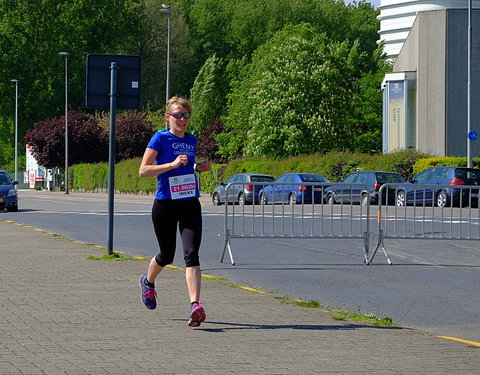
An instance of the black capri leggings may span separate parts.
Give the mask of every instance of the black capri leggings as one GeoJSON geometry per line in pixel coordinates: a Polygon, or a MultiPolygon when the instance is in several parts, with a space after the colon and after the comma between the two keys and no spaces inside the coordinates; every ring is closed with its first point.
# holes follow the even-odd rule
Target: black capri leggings
{"type": "Polygon", "coordinates": [[[186,267],[200,266],[198,253],[200,247],[202,232],[202,226],[201,205],[197,198],[188,200],[155,200],[152,209],[152,219],[156,236],[160,247],[160,252],[155,258],[158,265],[164,267],[169,264],[173,263],[176,246],[177,226],[179,227],[183,248],[185,264],[186,267]]]}

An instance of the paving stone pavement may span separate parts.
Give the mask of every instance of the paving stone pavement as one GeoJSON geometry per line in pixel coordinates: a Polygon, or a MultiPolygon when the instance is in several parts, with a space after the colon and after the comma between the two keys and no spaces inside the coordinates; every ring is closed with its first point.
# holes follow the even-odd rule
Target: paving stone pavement
{"type": "Polygon", "coordinates": [[[307,308],[281,302],[279,296],[249,292],[229,285],[227,281],[204,279],[202,293],[207,319],[200,327],[191,329],[186,323],[189,306],[183,270],[168,268],[157,278],[158,308],[152,312],[141,304],[138,276],[146,271],[147,263],[140,261],[109,261],[87,260],[88,255],[103,255],[103,249],[73,242],[29,227],[0,220],[0,374],[245,374],[478,374],[480,370],[480,348],[465,343],[448,340],[410,329],[371,327],[352,322],[332,320],[332,313],[318,308],[307,308]]]}

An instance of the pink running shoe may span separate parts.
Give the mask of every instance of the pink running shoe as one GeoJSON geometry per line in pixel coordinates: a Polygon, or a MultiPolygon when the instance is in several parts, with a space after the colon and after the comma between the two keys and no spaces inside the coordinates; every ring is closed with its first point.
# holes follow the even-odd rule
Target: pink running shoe
{"type": "Polygon", "coordinates": [[[156,300],[157,294],[155,289],[153,288],[148,287],[145,283],[147,276],[146,274],[142,275],[141,275],[139,279],[139,283],[141,288],[141,293],[142,301],[147,308],[152,310],[156,308],[156,300]]]}
{"type": "Polygon", "coordinates": [[[192,305],[189,319],[187,324],[191,327],[198,327],[206,318],[206,314],[204,308],[203,308],[201,303],[196,303],[192,305]]]}

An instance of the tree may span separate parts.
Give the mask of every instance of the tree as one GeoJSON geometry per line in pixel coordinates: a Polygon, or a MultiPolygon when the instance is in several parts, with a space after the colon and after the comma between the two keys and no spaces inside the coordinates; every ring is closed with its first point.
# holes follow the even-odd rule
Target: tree
{"type": "Polygon", "coordinates": [[[217,118],[212,124],[204,128],[201,133],[197,146],[197,155],[200,160],[203,159],[208,160],[213,163],[223,163],[227,160],[218,153],[219,150],[218,143],[215,138],[216,135],[224,133],[224,125],[222,121],[217,118]]]}
{"type": "Polygon", "coordinates": [[[355,94],[356,84],[354,77],[354,62],[359,55],[355,44],[332,42],[323,34],[318,34],[317,30],[307,23],[295,26],[287,26],[255,52],[245,80],[237,85],[232,92],[229,114],[226,118],[226,133],[219,139],[221,143],[220,152],[225,155],[232,151],[231,144],[243,143],[243,154],[276,158],[316,152],[323,152],[338,148],[347,149],[352,147],[351,126],[351,102],[355,94]]]}
{"type": "Polygon", "coordinates": [[[226,107],[226,101],[225,97],[227,91],[223,60],[218,58],[214,55],[206,61],[199,73],[191,90],[191,101],[194,109],[192,117],[189,123],[189,129],[195,134],[200,135],[203,129],[208,126],[225,113],[226,107]]]}
{"type": "Polygon", "coordinates": [[[152,124],[148,121],[146,113],[135,111],[127,111],[118,115],[116,123],[116,161],[143,156],[145,149],[153,134],[152,124]]]}
{"type": "Polygon", "coordinates": [[[14,148],[9,140],[14,139],[14,124],[10,121],[6,122],[4,127],[0,127],[0,168],[8,171],[12,171],[15,169],[14,162],[14,148]]]}
{"type": "MultiPolygon", "coordinates": [[[[140,55],[142,63],[142,106],[153,111],[162,109],[166,101],[166,85],[167,35],[167,16],[159,11],[162,7],[158,0],[140,0],[137,12],[141,19],[135,26],[135,32],[125,34],[125,39],[122,44],[122,48],[127,54],[140,55]]],[[[169,96],[178,95],[184,96],[189,93],[196,75],[204,60],[195,53],[194,44],[190,39],[185,22],[185,13],[189,7],[189,2],[178,0],[172,0],[168,2],[172,11],[170,18],[170,79],[169,96]]]]}
{"type": "MultiPolygon", "coordinates": [[[[96,122],[93,117],[87,114],[74,111],[69,111],[68,116],[68,127],[69,135],[68,139],[69,165],[81,163],[91,163],[108,161],[108,137],[105,131],[96,122]]],[[[45,167],[50,168],[60,167],[64,165],[65,159],[65,119],[63,115],[62,117],[35,123],[32,129],[25,136],[25,143],[33,147],[33,155],[39,164],[45,167]]]]}
{"type": "Polygon", "coordinates": [[[358,80],[359,92],[352,103],[352,107],[355,112],[353,121],[356,132],[354,143],[354,149],[359,152],[366,153],[377,153],[382,152],[382,132],[383,120],[382,116],[383,96],[381,88],[381,84],[385,74],[391,70],[391,65],[386,62],[386,58],[383,52],[383,47],[381,44],[375,52],[373,60],[376,64],[376,68],[364,75],[358,80]]]}
{"type": "MultiPolygon", "coordinates": [[[[143,156],[146,147],[155,131],[153,121],[161,121],[163,126],[165,122],[162,112],[161,116],[162,120],[158,120],[155,116],[157,113],[146,112],[140,111],[128,110],[119,113],[116,118],[116,132],[115,136],[116,146],[116,162],[126,159],[139,157],[143,156]]],[[[109,138],[110,120],[110,113],[106,112],[98,112],[94,118],[97,123],[104,131],[109,138]]]]}
{"type": "MultiPolygon", "coordinates": [[[[82,108],[84,103],[85,57],[87,53],[114,53],[121,52],[125,35],[132,35],[140,22],[136,0],[0,0],[0,73],[0,97],[5,98],[13,98],[11,79],[19,79],[19,140],[36,122],[57,116],[64,112],[64,59],[57,54],[61,51],[69,52],[68,62],[69,108],[82,108]]],[[[13,104],[8,100],[1,100],[0,105],[0,128],[6,127],[9,119],[13,118],[13,104]]]]}

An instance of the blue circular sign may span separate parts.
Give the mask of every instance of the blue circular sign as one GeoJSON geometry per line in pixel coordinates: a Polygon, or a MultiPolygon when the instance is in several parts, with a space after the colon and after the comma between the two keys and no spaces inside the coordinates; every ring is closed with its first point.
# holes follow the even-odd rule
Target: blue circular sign
{"type": "Polygon", "coordinates": [[[472,131],[469,131],[468,135],[468,139],[471,141],[473,141],[477,140],[478,136],[478,133],[474,130],[470,130],[472,131]]]}

